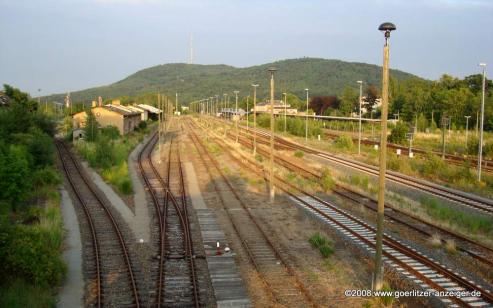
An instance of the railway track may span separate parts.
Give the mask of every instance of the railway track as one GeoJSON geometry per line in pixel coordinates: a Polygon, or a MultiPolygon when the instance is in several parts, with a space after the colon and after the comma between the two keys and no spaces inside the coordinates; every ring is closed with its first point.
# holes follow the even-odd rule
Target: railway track
{"type": "Polygon", "coordinates": [[[136,279],[129,252],[123,233],[116,219],[108,206],[99,195],[90,179],[86,175],[68,147],[61,141],[56,141],[56,146],[67,180],[86,219],[86,223],[81,223],[82,235],[85,247],[85,251],[92,250],[92,255],[86,254],[84,259],[86,272],[88,272],[89,288],[86,298],[86,305],[100,307],[104,306],[127,307],[140,307],[139,294],[137,288],[136,279]]]}
{"type": "MultiPolygon", "coordinates": [[[[456,155],[450,154],[445,154],[445,160],[450,163],[461,166],[466,162],[469,162],[472,168],[477,168],[478,160],[470,157],[468,158],[456,155]]],[[[403,155],[409,155],[409,147],[403,146],[397,144],[391,143],[387,143],[387,147],[391,149],[400,149],[403,155]]],[[[412,152],[424,155],[430,153],[437,156],[441,157],[443,153],[436,151],[429,151],[419,148],[412,147],[412,152]]],[[[482,160],[482,170],[484,171],[493,172],[493,161],[489,160],[482,160]]],[[[374,145],[380,145],[379,141],[375,141],[362,138],[361,143],[364,144],[373,146],[374,145]]],[[[332,139],[334,139],[342,135],[338,134],[329,132],[325,132],[326,136],[332,139]]],[[[356,138],[351,138],[356,142],[359,140],[356,138]]]]}
{"type": "Polygon", "coordinates": [[[152,152],[158,141],[157,132],[149,140],[139,154],[138,162],[140,171],[151,197],[154,208],[154,220],[157,227],[158,245],[158,253],[155,301],[151,304],[158,307],[197,307],[201,305],[197,270],[196,269],[187,208],[187,203],[180,157],[179,143],[170,138],[168,158],[166,164],[166,180],[162,178],[152,159],[152,152]]]}
{"type": "MultiPolygon", "coordinates": [[[[384,234],[383,251],[385,264],[397,271],[403,276],[415,283],[424,290],[441,292],[474,291],[479,291],[481,296],[470,296],[458,298],[454,296],[437,296],[446,305],[454,306],[477,307],[485,307],[493,304],[493,292],[483,287],[455,272],[451,269],[427,256],[388,234],[384,234]]],[[[336,229],[343,235],[368,252],[374,255],[375,247],[376,228],[345,211],[333,204],[310,194],[286,182],[281,177],[275,176],[276,185],[299,206],[305,209],[318,219],[336,229]]],[[[233,155],[230,156],[240,165],[252,171],[268,182],[268,178],[260,171],[263,167],[245,155],[239,154],[243,158],[239,159],[233,155]]],[[[217,137],[214,141],[225,150],[232,149],[217,137]]]]}
{"type": "MultiPolygon", "coordinates": [[[[426,221],[419,217],[405,212],[393,206],[386,204],[386,208],[392,209],[392,212],[385,212],[385,216],[393,221],[397,222],[427,237],[431,237],[435,234],[445,235],[439,239],[444,245],[446,242],[445,237],[452,238],[462,245],[457,248],[475,259],[483,263],[493,267],[493,249],[478,242],[470,239],[457,233],[435,225],[426,221]]],[[[371,210],[376,212],[377,208],[377,200],[369,197],[343,186],[336,184],[332,191],[345,199],[349,200],[356,204],[361,204],[371,210]]],[[[275,163],[297,173],[308,179],[321,179],[321,174],[307,168],[291,162],[279,155],[275,155],[275,163]]],[[[253,144],[248,140],[240,139],[241,144],[249,148],[253,148],[253,144]]],[[[269,153],[264,149],[258,147],[257,152],[267,158],[269,153]]],[[[228,133],[228,137],[233,140],[234,136],[228,133]]]]}
{"type": "Polygon", "coordinates": [[[293,307],[300,307],[315,306],[312,298],[297,277],[292,268],[288,266],[282,255],[275,247],[250,212],[247,206],[229,181],[224,175],[217,162],[208,152],[191,127],[189,133],[190,138],[195,146],[203,163],[207,170],[214,188],[237,236],[241,239],[241,244],[246,253],[250,262],[254,267],[265,285],[268,292],[275,303],[282,306],[293,307]]]}
{"type": "MultiPolygon", "coordinates": [[[[387,171],[386,178],[389,181],[395,182],[412,188],[417,189],[442,198],[453,201],[486,214],[493,215],[493,200],[481,197],[446,187],[426,181],[416,179],[406,175],[391,171],[387,171]]],[[[318,150],[299,144],[289,141],[278,136],[274,136],[277,144],[285,148],[289,148],[293,150],[300,150],[304,152],[334,163],[340,164],[365,173],[378,176],[378,167],[369,165],[356,161],[343,158],[318,150]]],[[[263,143],[267,142],[269,137],[269,133],[257,129],[257,141],[262,140],[263,143]]],[[[245,127],[241,127],[243,135],[252,139],[252,129],[246,131],[245,127]]]]}

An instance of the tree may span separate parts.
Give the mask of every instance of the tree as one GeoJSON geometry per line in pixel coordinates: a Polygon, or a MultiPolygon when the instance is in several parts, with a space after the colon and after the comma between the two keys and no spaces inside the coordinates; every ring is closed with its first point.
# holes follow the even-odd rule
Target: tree
{"type": "Polygon", "coordinates": [[[85,133],[86,140],[89,141],[93,142],[97,139],[98,131],[98,124],[95,116],[92,111],[86,111],[87,116],[86,120],[86,124],[84,129],[85,133]]]}
{"type": "Polygon", "coordinates": [[[379,93],[377,89],[374,85],[369,85],[366,89],[364,98],[362,101],[362,107],[365,108],[368,113],[372,113],[371,112],[375,107],[377,103],[377,101],[379,97],[379,93]]]}
{"type": "Polygon", "coordinates": [[[317,115],[321,115],[329,108],[336,109],[339,107],[340,103],[339,99],[335,96],[314,96],[309,103],[309,109],[313,110],[317,115]]]}
{"type": "Polygon", "coordinates": [[[357,90],[351,87],[346,87],[343,92],[343,94],[341,98],[341,102],[339,106],[339,111],[345,116],[350,116],[353,111],[358,108],[359,94],[357,90]]]}

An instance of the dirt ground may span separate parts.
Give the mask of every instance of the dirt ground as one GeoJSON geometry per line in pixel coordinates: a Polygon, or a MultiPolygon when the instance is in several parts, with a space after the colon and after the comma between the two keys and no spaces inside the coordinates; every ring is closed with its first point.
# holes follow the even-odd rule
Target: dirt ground
{"type": "MultiPolygon", "coordinates": [[[[252,214],[279,251],[286,257],[288,265],[292,267],[317,304],[323,307],[338,307],[342,305],[350,307],[360,307],[366,303],[366,299],[358,298],[348,298],[344,296],[344,289],[367,289],[370,285],[371,273],[365,256],[355,257],[355,252],[347,247],[347,243],[330,230],[316,223],[282,194],[278,195],[274,204],[268,203],[267,187],[265,182],[258,177],[241,168],[225,153],[221,150],[215,150],[212,155],[220,162],[222,170],[242,197],[244,201],[251,210],[252,214]],[[335,253],[325,260],[318,250],[311,247],[308,240],[317,231],[329,238],[335,253]]],[[[265,290],[263,283],[248,260],[234,231],[230,221],[222,208],[215,191],[209,187],[211,179],[192,142],[186,142],[187,148],[184,152],[188,154],[187,160],[192,162],[198,176],[198,181],[207,207],[215,210],[218,220],[237,254],[237,260],[241,271],[242,277],[246,282],[249,293],[256,307],[273,306],[272,302],[265,290]]]]}

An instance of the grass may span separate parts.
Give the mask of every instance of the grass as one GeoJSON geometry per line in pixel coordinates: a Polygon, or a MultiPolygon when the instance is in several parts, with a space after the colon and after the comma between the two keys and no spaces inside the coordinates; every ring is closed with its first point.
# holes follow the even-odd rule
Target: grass
{"type": "Polygon", "coordinates": [[[332,246],[332,243],[325,237],[319,233],[317,233],[319,232],[315,233],[309,238],[309,242],[313,247],[318,249],[323,257],[325,259],[329,258],[334,252],[334,250],[332,246]]]}
{"type": "Polygon", "coordinates": [[[330,172],[327,168],[322,171],[322,175],[320,180],[320,184],[324,191],[327,192],[331,191],[335,185],[335,181],[332,177],[330,172]]]}
{"type": "Polygon", "coordinates": [[[304,152],[299,150],[297,150],[296,152],[295,150],[294,156],[298,158],[302,158],[304,156],[304,152]]]}
{"type": "Polygon", "coordinates": [[[29,307],[55,307],[56,303],[52,288],[34,285],[21,279],[17,279],[13,281],[4,281],[0,287],[0,307],[20,308],[29,307]]]}
{"type": "Polygon", "coordinates": [[[448,223],[464,229],[466,232],[474,234],[481,234],[486,235],[492,232],[493,228],[493,220],[492,218],[466,212],[461,212],[441,204],[434,198],[423,197],[420,202],[426,213],[430,218],[448,223]]]}
{"type": "Polygon", "coordinates": [[[127,159],[130,153],[143,139],[144,135],[150,131],[149,127],[119,137],[105,136],[104,130],[95,142],[77,142],[75,145],[76,150],[86,159],[91,167],[96,168],[104,180],[109,183],[120,193],[124,195],[131,195],[133,192],[133,185],[128,170],[127,159]]]}

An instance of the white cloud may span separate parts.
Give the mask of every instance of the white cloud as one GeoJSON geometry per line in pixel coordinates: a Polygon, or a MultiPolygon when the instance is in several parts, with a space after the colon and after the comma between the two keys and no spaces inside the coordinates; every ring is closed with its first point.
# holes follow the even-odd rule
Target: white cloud
{"type": "Polygon", "coordinates": [[[165,2],[164,1],[154,0],[93,0],[94,2],[102,4],[137,4],[135,5],[142,4],[153,4],[161,2],[165,2]]]}

